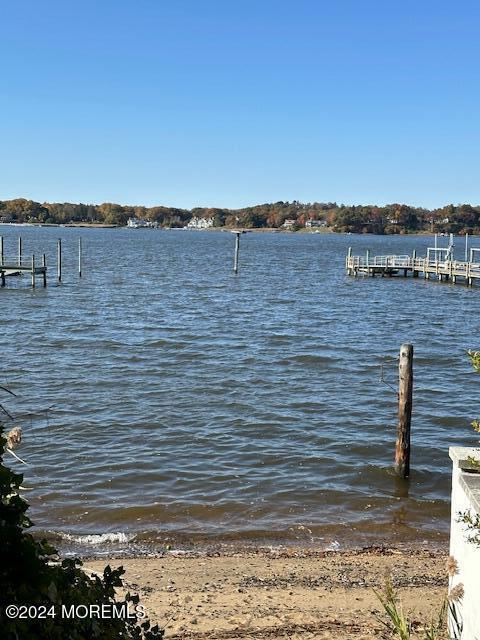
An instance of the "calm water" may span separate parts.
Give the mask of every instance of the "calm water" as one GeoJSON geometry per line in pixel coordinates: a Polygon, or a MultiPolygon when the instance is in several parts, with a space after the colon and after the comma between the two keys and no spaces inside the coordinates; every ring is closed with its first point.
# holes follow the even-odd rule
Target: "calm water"
{"type": "Polygon", "coordinates": [[[430,238],[252,233],[242,237],[239,276],[231,272],[234,237],[226,232],[48,229],[4,226],[0,231],[5,236],[6,254],[15,252],[17,235],[22,234],[26,254],[47,252],[48,264],[54,265],[56,239],[62,236],[64,249],[64,282],[58,287],[51,272],[49,288],[30,290],[28,279],[10,279],[0,294],[2,333],[2,367],[0,382],[19,394],[16,401],[1,397],[24,427],[24,442],[18,452],[30,465],[25,470],[32,516],[39,529],[53,531],[87,542],[112,533],[112,539],[156,542],[240,539],[359,543],[383,539],[435,539],[447,532],[449,508],[449,445],[476,443],[468,424],[477,414],[480,379],[471,372],[465,351],[480,346],[479,289],[419,280],[348,278],[344,273],[344,258],[349,244],[358,252],[423,254],[430,238]],[[391,474],[395,435],[396,393],[379,379],[383,359],[385,380],[395,388],[398,379],[395,358],[402,341],[414,342],[416,386],[414,402],[412,475],[408,493],[391,474]],[[79,282],[76,273],[76,245],[79,235],[85,242],[84,278],[79,282]]]}

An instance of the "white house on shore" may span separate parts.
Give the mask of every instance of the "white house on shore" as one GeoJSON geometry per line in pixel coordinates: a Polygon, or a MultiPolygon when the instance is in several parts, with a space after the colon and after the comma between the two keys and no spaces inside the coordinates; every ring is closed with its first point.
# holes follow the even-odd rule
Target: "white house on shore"
{"type": "Polygon", "coordinates": [[[187,229],[205,229],[210,228],[214,226],[214,217],[206,218],[201,218],[194,215],[188,223],[184,228],[187,229]]]}
{"type": "Polygon", "coordinates": [[[147,220],[135,218],[129,218],[127,222],[127,227],[132,228],[155,228],[159,225],[155,222],[152,222],[147,220]]]}
{"type": "Polygon", "coordinates": [[[325,220],[307,220],[305,223],[305,228],[315,228],[326,227],[327,224],[325,220]]]}

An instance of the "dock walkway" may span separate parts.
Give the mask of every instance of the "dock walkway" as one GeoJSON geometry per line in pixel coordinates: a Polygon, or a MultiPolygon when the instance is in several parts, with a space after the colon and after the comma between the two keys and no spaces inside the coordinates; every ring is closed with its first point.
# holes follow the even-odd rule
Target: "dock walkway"
{"type": "Polygon", "coordinates": [[[38,275],[42,276],[43,286],[46,287],[47,279],[47,270],[45,258],[45,254],[42,257],[42,263],[39,267],[36,263],[34,255],[30,260],[21,259],[17,260],[13,259],[11,260],[0,257],[0,286],[5,287],[5,279],[9,276],[15,276],[24,274],[30,274],[31,278],[32,287],[35,287],[36,277],[38,275]]]}
{"type": "Polygon", "coordinates": [[[475,280],[480,279],[480,262],[460,261],[450,259],[444,260],[424,258],[417,258],[415,252],[411,255],[396,255],[370,256],[368,252],[366,256],[353,256],[350,249],[346,261],[347,274],[352,276],[363,275],[372,277],[378,275],[382,277],[398,275],[418,277],[421,273],[426,280],[435,275],[439,280],[451,280],[454,284],[460,279],[471,287],[475,280]]]}

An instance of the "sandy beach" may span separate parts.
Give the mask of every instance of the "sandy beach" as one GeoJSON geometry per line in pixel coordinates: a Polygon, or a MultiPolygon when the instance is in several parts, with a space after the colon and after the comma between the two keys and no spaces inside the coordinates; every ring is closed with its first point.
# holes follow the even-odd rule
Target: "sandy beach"
{"type": "MultiPolygon", "coordinates": [[[[205,555],[167,554],[160,556],[108,560],[111,566],[125,566],[125,587],[140,595],[150,617],[166,629],[166,638],[213,639],[267,638],[324,639],[336,638],[346,640],[391,637],[378,619],[381,606],[372,590],[381,588],[390,573],[404,608],[416,625],[427,623],[437,614],[446,591],[445,552],[441,550],[410,550],[370,548],[360,551],[340,552],[316,552],[311,550],[283,549],[214,553],[205,555]]],[[[86,560],[86,571],[101,571],[107,560],[86,560]]]]}

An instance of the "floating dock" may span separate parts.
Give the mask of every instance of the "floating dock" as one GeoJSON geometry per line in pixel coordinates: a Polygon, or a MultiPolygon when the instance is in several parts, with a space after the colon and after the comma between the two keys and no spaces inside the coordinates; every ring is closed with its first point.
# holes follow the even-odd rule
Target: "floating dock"
{"type": "Polygon", "coordinates": [[[371,256],[368,250],[364,256],[353,255],[350,247],[346,259],[346,270],[348,275],[354,276],[358,275],[388,277],[399,275],[417,277],[421,274],[425,280],[435,276],[438,280],[450,281],[456,284],[459,280],[471,286],[475,280],[480,280],[480,248],[471,248],[468,253],[468,237],[466,237],[465,252],[465,259],[461,261],[454,259],[454,251],[453,236],[450,236],[450,242],[448,247],[438,247],[436,237],[434,247],[428,248],[426,257],[417,257],[414,250],[411,255],[389,255],[371,256]]]}

